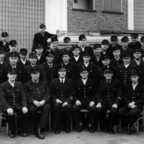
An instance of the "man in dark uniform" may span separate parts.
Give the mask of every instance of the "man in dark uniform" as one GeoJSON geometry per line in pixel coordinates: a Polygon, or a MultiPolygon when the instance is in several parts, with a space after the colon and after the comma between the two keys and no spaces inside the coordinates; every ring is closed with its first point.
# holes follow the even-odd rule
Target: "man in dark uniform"
{"type": "Polygon", "coordinates": [[[20,54],[19,52],[20,58],[21,59],[19,59],[17,64],[23,67],[29,65],[30,63],[27,59],[27,53],[28,53],[26,48],[22,48],[21,50],[20,48],[20,54]]]}
{"type": "Polygon", "coordinates": [[[55,55],[54,63],[59,64],[61,63],[61,59],[62,49],[61,51],[58,47],[58,38],[55,36],[51,38],[51,51],[53,51],[55,55]]]}
{"type": "Polygon", "coordinates": [[[1,78],[0,79],[0,83],[2,83],[6,81],[7,81],[8,77],[7,79],[8,70],[11,69],[15,69],[17,73],[16,81],[18,81],[22,83],[23,83],[23,67],[22,67],[17,64],[18,60],[18,58],[19,54],[16,52],[11,52],[9,55],[9,63],[6,64],[8,65],[3,66],[3,68],[1,70],[0,74],[1,78]]]}
{"type": "Polygon", "coordinates": [[[83,126],[82,123],[81,115],[80,110],[84,108],[89,110],[89,118],[88,129],[92,134],[94,131],[94,123],[96,111],[96,105],[95,107],[96,99],[96,95],[97,89],[96,84],[94,80],[88,78],[88,70],[84,67],[80,69],[80,71],[81,79],[76,81],[74,84],[75,90],[75,98],[74,96],[75,103],[73,107],[73,110],[76,122],[76,131],[80,132],[81,131],[83,126]]]}
{"type": "Polygon", "coordinates": [[[112,78],[113,74],[113,68],[110,66],[106,66],[103,70],[103,74],[105,78],[105,80],[102,80],[99,84],[99,89],[97,95],[97,106],[96,104],[97,110],[97,116],[99,120],[101,125],[101,128],[104,132],[105,130],[106,124],[106,111],[109,110],[110,110],[109,118],[109,122],[108,126],[110,127],[106,128],[106,130],[107,130],[111,133],[109,134],[114,134],[114,126],[116,123],[118,110],[122,95],[122,90],[120,84],[118,80],[112,78]]]}
{"type": "Polygon", "coordinates": [[[141,44],[138,40],[138,34],[137,33],[133,33],[132,32],[131,37],[132,42],[129,43],[128,47],[133,50],[138,47],[141,48],[141,44]]]}
{"type": "Polygon", "coordinates": [[[44,69],[42,65],[38,65],[36,64],[37,62],[37,57],[35,52],[31,52],[29,55],[29,57],[30,65],[25,66],[24,69],[24,83],[30,80],[31,80],[31,71],[34,69],[38,69],[40,73],[40,78],[38,78],[42,81],[45,81],[47,83],[46,75],[44,69]]]}
{"type": "MultiPolygon", "coordinates": [[[[82,56],[83,56],[83,63],[80,63],[78,66],[79,71],[82,67],[84,67],[88,70],[89,74],[88,77],[95,80],[96,76],[96,66],[92,63],[91,63],[90,59],[91,61],[91,53],[90,55],[89,51],[85,51],[82,56]]],[[[80,79],[80,74],[79,77],[80,79]]]]}
{"type": "Polygon", "coordinates": [[[64,41],[65,45],[65,47],[61,50],[64,51],[68,51],[71,57],[72,53],[72,46],[70,37],[65,37],[63,41],[64,41]]]}
{"type": "Polygon", "coordinates": [[[122,122],[122,128],[124,128],[124,127],[128,128],[127,131],[128,134],[132,134],[133,133],[132,126],[136,120],[140,115],[140,114],[143,110],[144,100],[144,86],[140,83],[138,81],[139,78],[138,73],[137,71],[132,71],[130,75],[131,83],[127,84],[125,89],[124,98],[124,106],[119,110],[119,114],[121,118],[122,122]]]}
{"type": "Polygon", "coordinates": [[[121,64],[123,64],[123,61],[121,57],[121,48],[118,46],[114,47],[113,46],[113,51],[112,51],[114,58],[111,60],[110,65],[116,67],[121,64]]]}
{"type": "Polygon", "coordinates": [[[27,136],[26,132],[27,130],[27,113],[28,111],[27,106],[27,102],[25,93],[22,86],[22,83],[16,81],[16,79],[17,75],[15,70],[13,69],[9,69],[7,74],[8,78],[9,79],[5,82],[1,84],[0,89],[0,96],[3,112],[6,113],[6,118],[11,132],[10,137],[13,138],[16,136],[16,129],[15,120],[15,116],[17,116],[18,123],[18,127],[19,133],[21,136],[27,136]]]}
{"type": "Polygon", "coordinates": [[[94,56],[92,56],[91,61],[94,65],[95,64],[97,69],[103,66],[102,62],[102,58],[101,51],[102,53],[101,45],[99,44],[95,44],[93,49],[94,53],[94,56]]]}
{"type": "Polygon", "coordinates": [[[0,47],[3,47],[5,52],[9,52],[9,45],[8,38],[9,36],[7,32],[2,32],[1,36],[2,40],[0,42],[0,47]]]}
{"type": "Polygon", "coordinates": [[[9,63],[4,60],[5,55],[5,51],[3,47],[1,48],[0,49],[0,72],[3,66],[8,64],[9,63]]]}
{"type": "Polygon", "coordinates": [[[55,58],[54,53],[55,52],[50,51],[52,52],[48,52],[48,50],[45,54],[46,60],[47,62],[43,64],[43,68],[44,68],[47,79],[47,83],[49,88],[50,88],[51,81],[56,78],[58,77],[57,69],[58,65],[53,62],[54,60],[54,56],[55,58]]]}
{"type": "Polygon", "coordinates": [[[64,123],[65,131],[68,133],[70,133],[70,127],[72,112],[72,102],[74,94],[73,80],[66,78],[66,68],[65,66],[60,64],[58,68],[58,70],[59,78],[52,80],[50,90],[52,99],[53,99],[54,112],[55,116],[55,133],[58,134],[60,133],[61,119],[62,118],[61,114],[61,110],[63,111],[64,115],[64,123]]]}
{"type": "Polygon", "coordinates": [[[87,40],[85,35],[83,34],[82,33],[79,37],[79,42],[81,50],[81,54],[82,56],[84,52],[85,53],[86,51],[90,51],[89,52],[91,56],[93,55],[93,51],[91,47],[87,46],[87,40]]]}
{"type": "Polygon", "coordinates": [[[72,54],[70,60],[72,62],[76,64],[79,64],[83,62],[83,59],[81,55],[80,54],[81,50],[79,46],[77,44],[73,44],[75,45],[72,45],[72,54]]]}
{"type": "Polygon", "coordinates": [[[71,62],[70,61],[70,55],[68,51],[64,51],[66,52],[63,52],[61,58],[62,56],[62,65],[63,63],[66,67],[66,77],[73,80],[73,82],[77,80],[79,76],[78,73],[78,66],[75,64],[71,62]]]}
{"type": "Polygon", "coordinates": [[[38,69],[34,69],[31,71],[31,75],[32,79],[26,83],[25,83],[24,87],[28,102],[28,107],[31,119],[34,126],[34,134],[40,139],[44,139],[44,135],[41,132],[41,130],[46,128],[49,114],[50,108],[49,99],[50,101],[50,93],[46,83],[43,81],[41,81],[39,80],[40,74],[38,69]],[[39,120],[37,111],[41,111],[42,112],[39,120]]]}
{"type": "Polygon", "coordinates": [[[44,54],[43,51],[44,50],[42,45],[40,44],[39,44],[35,47],[35,51],[37,56],[37,64],[40,65],[41,65],[46,62],[46,59],[44,54]]]}
{"type": "Polygon", "coordinates": [[[123,90],[123,92],[126,85],[127,84],[131,82],[130,78],[130,74],[131,70],[135,69],[136,71],[137,69],[137,67],[131,63],[131,55],[127,52],[126,51],[124,55],[123,53],[123,58],[124,64],[122,64],[117,67],[117,72],[116,77],[120,82],[123,90]]]}
{"type": "Polygon", "coordinates": [[[46,31],[46,26],[43,24],[41,24],[40,27],[40,32],[36,33],[34,36],[33,42],[32,51],[35,51],[36,46],[39,44],[41,44],[43,46],[44,50],[44,53],[47,49],[47,43],[48,39],[54,36],[57,36],[54,34],[52,34],[46,31]]]}

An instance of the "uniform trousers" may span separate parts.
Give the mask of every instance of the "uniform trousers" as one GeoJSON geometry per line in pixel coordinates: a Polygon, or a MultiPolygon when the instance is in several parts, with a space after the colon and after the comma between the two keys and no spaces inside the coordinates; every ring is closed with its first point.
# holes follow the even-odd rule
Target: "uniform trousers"
{"type": "Polygon", "coordinates": [[[50,104],[46,103],[44,105],[40,107],[36,107],[34,104],[30,104],[29,107],[29,111],[30,115],[34,128],[34,133],[37,133],[37,130],[40,129],[45,129],[47,125],[48,119],[50,108],[50,104]],[[41,111],[41,115],[38,114],[38,111],[41,111]],[[40,119],[39,117],[40,115],[40,119]]]}

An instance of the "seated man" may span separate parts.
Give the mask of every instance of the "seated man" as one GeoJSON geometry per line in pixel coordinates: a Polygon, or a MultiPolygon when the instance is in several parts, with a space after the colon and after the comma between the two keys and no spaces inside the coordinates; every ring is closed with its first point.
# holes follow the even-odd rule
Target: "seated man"
{"type": "Polygon", "coordinates": [[[40,73],[38,69],[35,69],[31,71],[31,75],[32,79],[26,83],[25,84],[24,86],[29,106],[28,104],[29,111],[32,121],[32,122],[34,126],[34,132],[37,138],[38,137],[40,139],[44,139],[44,135],[42,135],[41,130],[46,128],[47,124],[48,118],[50,107],[49,101],[50,97],[50,93],[46,83],[43,81],[39,81],[40,73]],[[38,115],[37,111],[41,111],[42,113],[40,119],[40,121],[38,121],[38,115]]]}
{"type": "Polygon", "coordinates": [[[24,137],[28,135],[26,134],[27,128],[27,113],[28,111],[27,106],[27,102],[24,90],[21,82],[17,82],[16,79],[17,75],[15,70],[13,69],[9,69],[7,76],[8,76],[8,80],[5,82],[1,84],[0,89],[0,99],[4,113],[6,113],[6,118],[11,132],[10,137],[13,138],[16,136],[15,116],[15,112],[18,116],[18,126],[19,134],[24,137]]]}
{"type": "Polygon", "coordinates": [[[119,104],[121,100],[122,94],[122,92],[119,81],[115,79],[112,78],[113,74],[113,68],[110,66],[106,66],[103,70],[103,74],[105,78],[105,80],[100,81],[99,88],[99,90],[97,94],[97,106],[96,104],[97,110],[97,115],[101,125],[101,129],[104,131],[109,131],[110,134],[114,134],[114,126],[116,122],[117,118],[117,113],[119,108],[119,104]],[[110,110],[109,118],[109,122],[108,126],[110,126],[106,128],[106,111],[109,110],[110,110]]]}
{"type": "Polygon", "coordinates": [[[59,78],[52,80],[50,90],[53,101],[54,108],[55,120],[55,133],[58,134],[60,133],[61,119],[61,110],[63,110],[64,116],[64,123],[65,131],[68,133],[70,133],[70,124],[72,113],[72,103],[71,105],[73,98],[74,92],[73,83],[71,79],[66,78],[66,66],[62,64],[61,63],[58,67],[58,70],[59,78]]]}
{"type": "Polygon", "coordinates": [[[94,121],[96,110],[95,101],[96,89],[96,85],[94,80],[88,78],[88,74],[89,74],[88,70],[84,67],[80,70],[80,73],[81,79],[76,81],[74,84],[75,88],[75,103],[73,107],[74,114],[76,122],[77,128],[76,126],[76,131],[80,132],[82,129],[82,122],[81,117],[80,110],[84,108],[89,110],[89,120],[88,129],[92,134],[94,131],[94,121]]]}
{"type": "Polygon", "coordinates": [[[119,110],[119,114],[121,118],[122,122],[122,128],[126,127],[126,128],[128,127],[127,133],[130,134],[134,133],[133,132],[131,128],[134,123],[139,116],[143,109],[144,101],[144,86],[140,83],[138,82],[139,76],[138,77],[138,72],[133,70],[131,73],[130,77],[132,82],[132,83],[126,85],[124,96],[124,101],[125,103],[123,107],[119,110]]]}

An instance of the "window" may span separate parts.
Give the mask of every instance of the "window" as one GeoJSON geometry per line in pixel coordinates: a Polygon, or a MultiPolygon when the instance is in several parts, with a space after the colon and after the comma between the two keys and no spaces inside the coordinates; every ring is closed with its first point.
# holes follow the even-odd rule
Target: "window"
{"type": "Polygon", "coordinates": [[[116,13],[122,13],[122,0],[103,0],[103,12],[116,13]]]}
{"type": "Polygon", "coordinates": [[[93,10],[91,11],[95,10],[95,0],[74,0],[73,5],[73,9],[84,10],[93,10]]]}

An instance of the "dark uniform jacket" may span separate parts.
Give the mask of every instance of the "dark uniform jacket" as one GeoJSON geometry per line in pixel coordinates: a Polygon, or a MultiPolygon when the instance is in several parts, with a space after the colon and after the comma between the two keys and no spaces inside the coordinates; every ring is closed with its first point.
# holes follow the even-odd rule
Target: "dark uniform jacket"
{"type": "Polygon", "coordinates": [[[58,70],[57,69],[58,65],[54,63],[53,63],[51,68],[47,63],[45,63],[43,64],[43,68],[44,68],[47,79],[47,83],[49,88],[50,88],[51,81],[56,78],[58,77],[58,70]]]}
{"type": "Polygon", "coordinates": [[[4,41],[0,41],[0,47],[3,47],[5,51],[5,52],[9,52],[9,42],[6,42],[5,46],[3,42],[4,41]]]}
{"type": "Polygon", "coordinates": [[[79,57],[77,62],[75,58],[73,55],[72,55],[70,59],[70,61],[76,64],[79,64],[83,62],[83,59],[81,55],[79,57]]]}
{"type": "Polygon", "coordinates": [[[96,57],[97,56],[92,56],[91,58],[91,62],[96,65],[96,67],[97,69],[103,66],[102,61],[102,56],[100,56],[99,62],[96,57]]]}
{"type": "Polygon", "coordinates": [[[60,64],[62,60],[62,56],[61,58],[62,54],[62,50],[61,50],[57,48],[58,49],[52,50],[50,51],[53,51],[55,56],[54,57],[54,61],[53,62],[57,64],[60,64]]]}
{"type": "Polygon", "coordinates": [[[66,78],[64,84],[61,83],[59,78],[55,78],[57,79],[52,80],[50,88],[50,89],[51,96],[54,102],[56,99],[60,99],[62,102],[66,102],[71,103],[73,99],[74,95],[74,90],[73,81],[70,79],[66,78]]]}
{"type": "MultiPolygon", "coordinates": [[[[13,67],[8,63],[7,64],[3,66],[0,72],[0,77],[1,75],[0,79],[0,83],[2,83],[8,80],[7,74],[8,74],[9,69],[14,69],[16,68],[11,68],[13,67]]],[[[19,82],[23,83],[23,73],[24,75],[23,71],[23,67],[22,67],[18,65],[16,65],[16,67],[17,76],[16,81],[20,81],[19,82]]]]}
{"type": "Polygon", "coordinates": [[[142,109],[144,104],[144,85],[143,85],[140,83],[139,82],[135,89],[134,91],[132,85],[132,84],[133,83],[129,84],[126,85],[124,97],[125,104],[127,107],[129,103],[134,102],[135,102],[135,105],[140,108],[142,109]]]}
{"type": "Polygon", "coordinates": [[[32,51],[35,51],[35,49],[37,45],[37,44],[41,44],[43,46],[44,50],[45,51],[47,47],[47,40],[52,37],[57,35],[53,34],[50,33],[46,32],[45,32],[43,36],[41,32],[39,32],[34,35],[33,44],[32,51]]]}
{"type": "MultiPolygon", "coordinates": [[[[89,63],[87,67],[83,64],[85,63],[80,63],[78,66],[79,70],[83,68],[81,67],[85,67],[88,71],[89,73],[88,78],[94,79],[95,81],[96,77],[96,67],[93,63],[89,63]]],[[[79,74],[79,78],[80,80],[80,76],[79,74]]]]}
{"type": "Polygon", "coordinates": [[[45,100],[47,103],[50,99],[50,93],[46,83],[42,81],[38,81],[38,83],[35,83],[31,80],[29,81],[28,82],[24,84],[24,88],[27,98],[29,104],[33,103],[34,100],[40,101],[45,100]]]}
{"type": "Polygon", "coordinates": [[[19,82],[15,81],[15,84],[13,88],[10,83],[7,81],[5,82],[2,84],[1,83],[0,90],[0,99],[2,104],[2,108],[4,112],[5,111],[9,108],[14,108],[14,107],[18,109],[22,109],[20,108],[28,106],[27,105],[27,101],[26,97],[22,84],[19,82]]]}
{"type": "Polygon", "coordinates": [[[82,102],[84,101],[88,102],[88,103],[92,101],[96,102],[96,95],[97,89],[95,81],[91,79],[87,79],[87,81],[85,85],[84,85],[82,80],[80,80],[82,79],[78,80],[74,83],[75,91],[75,101],[78,100],[82,102]]]}
{"type": "Polygon", "coordinates": [[[34,67],[31,66],[31,64],[29,65],[24,67],[24,83],[29,81],[30,79],[31,81],[31,71],[34,69],[38,69],[40,73],[40,78],[38,78],[42,81],[45,81],[47,83],[46,75],[44,69],[42,65],[37,65],[34,67]]]}
{"type": "Polygon", "coordinates": [[[119,65],[123,64],[123,60],[121,58],[118,60],[117,60],[114,58],[113,58],[110,63],[111,66],[117,67],[119,65]]]}
{"type": "Polygon", "coordinates": [[[86,45],[83,52],[81,47],[81,50],[80,55],[82,56],[87,50],[92,57],[93,55],[93,49],[91,47],[87,46],[86,45]]]}
{"type": "Polygon", "coordinates": [[[4,63],[0,63],[0,72],[3,67],[4,66],[10,63],[6,61],[2,62],[4,63]]]}
{"type": "Polygon", "coordinates": [[[129,48],[133,50],[135,50],[135,48],[141,48],[141,44],[138,40],[136,43],[130,42],[128,45],[129,48]]]}
{"type": "Polygon", "coordinates": [[[133,56],[134,49],[133,51],[132,49],[128,47],[127,49],[122,48],[121,51],[121,57],[123,57],[124,53],[128,52],[132,58],[133,56]]]}
{"type": "Polygon", "coordinates": [[[18,60],[17,64],[22,67],[29,65],[30,63],[27,59],[25,64],[21,62],[23,61],[19,60],[18,60]]]}
{"type": "Polygon", "coordinates": [[[37,57],[37,64],[40,65],[41,65],[46,62],[46,58],[44,54],[42,54],[39,60],[37,57]]]}
{"type": "Polygon", "coordinates": [[[108,83],[107,85],[106,80],[102,80],[99,85],[99,89],[97,95],[97,103],[101,103],[104,104],[108,103],[112,105],[116,103],[117,104],[119,104],[121,100],[122,95],[122,91],[119,81],[115,79],[112,79],[109,85],[108,83]]]}

